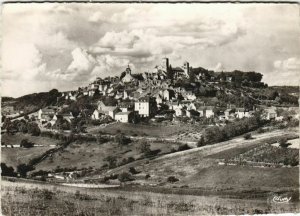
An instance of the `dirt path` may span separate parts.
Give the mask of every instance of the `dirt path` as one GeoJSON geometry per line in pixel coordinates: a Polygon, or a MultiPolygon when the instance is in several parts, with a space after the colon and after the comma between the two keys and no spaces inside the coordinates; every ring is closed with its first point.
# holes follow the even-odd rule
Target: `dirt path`
{"type": "Polygon", "coordinates": [[[241,146],[244,146],[251,145],[264,140],[268,141],[268,138],[274,137],[278,137],[283,135],[294,134],[296,134],[288,131],[277,130],[275,131],[269,132],[262,134],[257,134],[254,138],[256,139],[249,140],[245,140],[245,139],[241,137],[235,138],[231,140],[218,143],[211,145],[200,147],[199,147],[184,151],[172,153],[167,155],[162,156],[154,160],[154,161],[163,160],[163,159],[176,157],[186,155],[197,152],[202,152],[202,155],[205,156],[223,151],[241,146]]]}

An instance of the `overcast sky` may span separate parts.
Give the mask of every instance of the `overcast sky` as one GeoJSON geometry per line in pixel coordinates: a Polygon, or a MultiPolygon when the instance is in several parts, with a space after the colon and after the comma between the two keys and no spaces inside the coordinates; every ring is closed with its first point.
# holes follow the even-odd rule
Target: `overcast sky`
{"type": "Polygon", "coordinates": [[[300,33],[299,6],[284,4],[47,4],[4,4],[3,9],[2,66],[1,80],[3,96],[19,96],[30,93],[50,90],[56,87],[59,91],[74,89],[80,86],[85,86],[98,76],[102,77],[120,74],[129,63],[135,73],[139,73],[152,68],[161,62],[162,57],[168,56],[173,67],[182,65],[185,60],[189,61],[191,66],[195,67],[199,66],[218,71],[230,71],[236,69],[246,71],[256,71],[264,74],[263,80],[270,85],[299,85],[300,55],[300,33]]]}

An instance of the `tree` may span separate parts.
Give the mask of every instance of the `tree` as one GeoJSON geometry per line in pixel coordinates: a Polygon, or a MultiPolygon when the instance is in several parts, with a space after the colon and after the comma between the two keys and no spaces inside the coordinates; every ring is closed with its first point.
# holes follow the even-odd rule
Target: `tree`
{"type": "Polygon", "coordinates": [[[34,170],[34,168],[32,166],[24,164],[21,164],[17,166],[17,171],[20,175],[21,177],[25,177],[27,176],[27,172],[34,170]]]}
{"type": "Polygon", "coordinates": [[[167,181],[171,183],[174,183],[180,180],[174,176],[169,176],[167,179],[167,181]]]}
{"type": "Polygon", "coordinates": [[[126,71],[122,72],[120,76],[120,80],[121,80],[126,76],[126,72],[124,72],[126,71]]]}
{"type": "Polygon", "coordinates": [[[243,136],[245,140],[248,140],[252,138],[252,137],[251,133],[248,133],[243,136]]]}
{"type": "Polygon", "coordinates": [[[23,139],[20,144],[20,147],[26,148],[30,148],[34,146],[34,143],[30,142],[26,139],[23,139]]]}
{"type": "Polygon", "coordinates": [[[8,176],[15,177],[16,175],[15,171],[14,171],[13,167],[8,167],[5,163],[1,163],[1,176],[8,176]]]}
{"type": "Polygon", "coordinates": [[[115,156],[109,156],[107,157],[103,160],[108,162],[108,165],[110,169],[112,168],[115,168],[116,166],[117,160],[115,156]]]}
{"type": "Polygon", "coordinates": [[[194,71],[192,70],[190,70],[189,77],[189,81],[191,82],[195,82],[196,76],[194,71]]]}
{"type": "Polygon", "coordinates": [[[37,124],[38,123],[33,122],[28,124],[27,125],[28,133],[29,133],[33,136],[39,136],[41,132],[37,124]]]}
{"type": "Polygon", "coordinates": [[[28,132],[27,123],[26,124],[25,120],[21,120],[17,125],[18,129],[19,132],[26,133],[28,132]]]}
{"type": "Polygon", "coordinates": [[[178,151],[183,151],[191,149],[190,148],[187,144],[183,144],[178,147],[178,151]]]}
{"type": "Polygon", "coordinates": [[[115,136],[115,142],[117,142],[120,146],[124,145],[128,145],[126,144],[130,143],[131,140],[123,135],[124,134],[119,134],[115,136]]]}
{"type": "Polygon", "coordinates": [[[285,148],[286,148],[290,145],[292,144],[288,143],[287,142],[287,138],[280,138],[278,141],[280,147],[285,148]]]}
{"type": "Polygon", "coordinates": [[[118,180],[121,182],[131,181],[134,180],[131,174],[127,172],[124,172],[118,175],[118,180]]]}
{"type": "Polygon", "coordinates": [[[197,144],[197,147],[200,147],[205,146],[205,141],[203,136],[201,136],[201,137],[197,144]]]}
{"type": "Polygon", "coordinates": [[[143,153],[145,155],[149,155],[151,152],[151,146],[146,140],[142,140],[139,148],[141,153],[143,153]]]}
{"type": "Polygon", "coordinates": [[[134,175],[139,173],[134,167],[130,167],[129,170],[130,173],[134,175]]]}

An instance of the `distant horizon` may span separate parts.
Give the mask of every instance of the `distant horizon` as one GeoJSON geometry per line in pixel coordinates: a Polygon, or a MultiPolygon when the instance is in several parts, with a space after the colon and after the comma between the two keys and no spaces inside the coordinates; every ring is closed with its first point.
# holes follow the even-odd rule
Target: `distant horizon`
{"type": "Polygon", "coordinates": [[[299,42],[300,29],[298,5],[278,4],[140,4],[67,4],[51,3],[33,4],[4,4],[2,12],[3,20],[1,94],[16,97],[38,92],[46,92],[55,88],[63,91],[87,85],[98,76],[102,77],[119,75],[129,63],[132,67],[133,73],[148,70],[159,64],[162,58],[167,56],[172,66],[181,66],[186,59],[191,66],[200,65],[204,68],[215,71],[232,71],[236,69],[243,71],[254,71],[263,74],[263,81],[270,86],[299,86],[300,57],[299,42]]]}

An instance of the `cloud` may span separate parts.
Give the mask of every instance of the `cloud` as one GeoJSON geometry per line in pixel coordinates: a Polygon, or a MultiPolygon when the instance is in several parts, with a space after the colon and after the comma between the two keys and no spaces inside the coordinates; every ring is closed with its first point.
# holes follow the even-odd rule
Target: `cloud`
{"type": "Polygon", "coordinates": [[[106,19],[103,13],[99,11],[98,11],[94,13],[89,17],[89,21],[91,22],[95,22],[104,21],[106,19]]]}
{"type": "Polygon", "coordinates": [[[34,44],[29,44],[23,43],[25,44],[4,44],[3,47],[5,51],[2,55],[3,75],[2,79],[18,79],[29,80],[36,76],[39,72],[45,69],[45,63],[43,63],[41,54],[34,44]],[[16,49],[26,51],[26,55],[23,55],[20,51],[19,53],[11,52],[10,49],[5,49],[7,48],[16,49]]]}
{"type": "Polygon", "coordinates": [[[92,77],[102,77],[109,76],[120,75],[120,73],[124,71],[128,64],[129,65],[130,64],[131,69],[134,70],[135,68],[134,64],[129,62],[131,61],[125,58],[120,58],[109,55],[102,55],[97,57],[97,64],[92,71],[91,74],[92,77]]]}
{"type": "Polygon", "coordinates": [[[273,71],[270,73],[265,74],[264,79],[269,81],[267,82],[271,85],[287,85],[287,84],[287,80],[289,82],[288,84],[291,85],[299,85],[300,83],[299,75],[300,73],[300,58],[294,57],[293,57],[286,59],[282,60],[278,60],[274,61],[273,66],[273,71]]]}
{"type": "Polygon", "coordinates": [[[274,67],[277,71],[288,72],[300,72],[300,58],[293,57],[285,60],[278,60],[274,62],[274,67]]]}
{"type": "MultiPolygon", "coordinates": [[[[45,89],[45,86],[61,89],[69,88],[76,85],[86,85],[94,76],[117,75],[122,72],[128,63],[134,66],[134,72],[142,72],[152,68],[159,63],[163,57],[168,57],[173,67],[181,65],[185,59],[189,61],[191,66],[209,68],[219,62],[226,66],[226,70],[239,69],[245,71],[256,71],[264,73],[264,81],[272,83],[277,83],[275,74],[279,77],[280,82],[288,84],[294,82],[299,75],[296,73],[300,56],[299,43],[298,7],[294,5],[250,5],[186,4],[92,4],[34,4],[16,5],[4,5],[3,12],[3,41],[2,46],[3,52],[2,61],[3,69],[1,75],[5,82],[12,84],[14,79],[21,81],[26,79],[33,83],[31,87],[16,83],[13,92],[21,94],[29,89],[33,90],[36,85],[36,91],[45,89]],[[280,18],[277,11],[281,13],[280,18]]],[[[218,70],[222,67],[218,64],[213,68],[218,70]]]]}
{"type": "Polygon", "coordinates": [[[216,72],[220,72],[224,71],[224,69],[223,64],[219,62],[220,63],[216,63],[218,64],[213,67],[208,69],[211,70],[212,70],[216,72]]]}
{"type": "Polygon", "coordinates": [[[85,71],[89,70],[95,65],[96,61],[92,56],[87,53],[87,51],[80,48],[77,48],[72,51],[73,60],[69,66],[67,70],[70,71],[85,71]]]}

